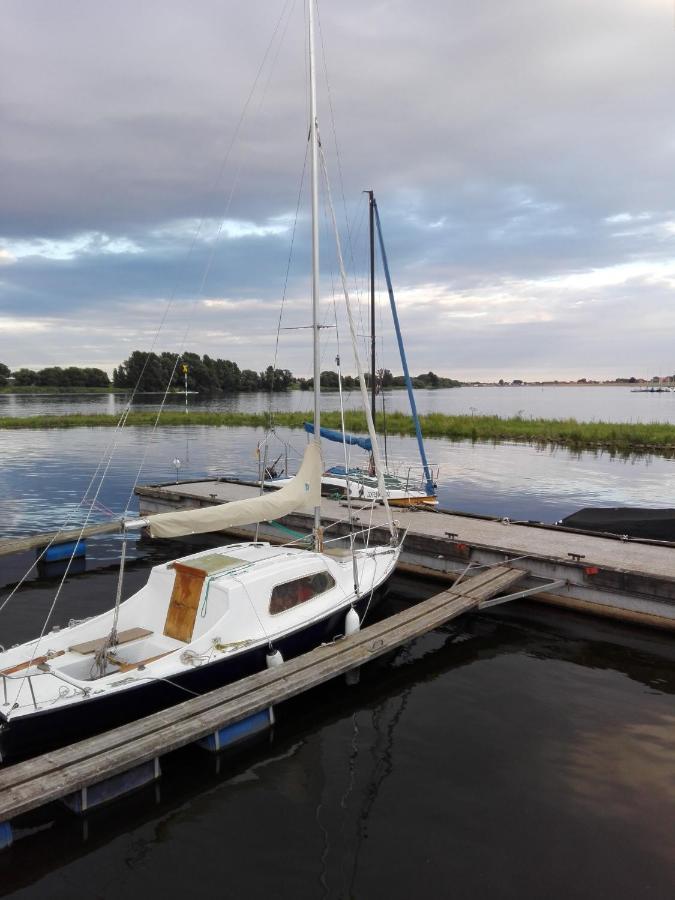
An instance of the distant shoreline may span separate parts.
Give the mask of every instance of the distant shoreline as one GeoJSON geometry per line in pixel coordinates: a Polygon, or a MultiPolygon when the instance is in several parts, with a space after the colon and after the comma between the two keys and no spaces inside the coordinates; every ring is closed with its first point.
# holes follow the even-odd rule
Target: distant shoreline
{"type": "MultiPolygon", "coordinates": [[[[505,383],[501,385],[497,382],[467,382],[451,387],[434,387],[416,388],[415,391],[426,390],[436,391],[443,390],[455,390],[462,387],[490,388],[497,387],[506,389],[523,387],[532,388],[557,387],[563,388],[618,387],[634,390],[639,389],[646,391],[653,388],[655,393],[660,388],[675,388],[673,383],[656,383],[648,381],[624,382],[579,382],[548,381],[542,382],[505,383]]],[[[113,395],[122,396],[131,394],[132,389],[108,387],[85,387],[11,386],[0,386],[0,395],[9,396],[62,396],[113,395]]],[[[211,399],[226,396],[254,393],[267,393],[263,389],[252,391],[219,392],[212,394],[200,394],[200,396],[211,399]]],[[[164,391],[138,391],[135,396],[164,396],[164,391]]],[[[384,392],[406,390],[405,386],[396,385],[385,387],[384,392]]],[[[281,394],[294,391],[307,394],[309,391],[296,387],[292,387],[287,390],[275,392],[281,394]]],[[[174,389],[167,395],[171,397],[180,397],[185,395],[184,390],[174,389]]],[[[322,392],[333,393],[338,389],[322,387],[322,392]]],[[[195,396],[200,392],[188,390],[188,396],[195,396]]]]}
{"type": "MultiPolygon", "coordinates": [[[[654,454],[670,457],[675,456],[675,425],[666,423],[648,423],[579,422],[574,419],[538,419],[519,416],[507,418],[485,415],[448,415],[433,413],[419,417],[425,437],[463,441],[527,443],[542,446],[556,446],[579,450],[597,449],[620,454],[654,454]]],[[[165,409],[159,418],[158,427],[236,427],[265,428],[272,423],[277,427],[301,429],[304,422],[312,419],[311,412],[277,412],[271,417],[266,413],[218,412],[187,412],[165,409]]],[[[88,427],[118,427],[119,415],[78,413],[69,415],[43,415],[24,417],[0,417],[0,429],[14,429],[19,430],[88,427]]],[[[392,411],[386,415],[387,432],[392,435],[411,436],[415,433],[413,417],[392,411]]],[[[152,429],[157,421],[157,412],[130,412],[125,425],[152,429]]],[[[360,411],[346,411],[345,416],[346,430],[363,433],[367,430],[365,416],[360,411]]],[[[326,411],[322,416],[322,424],[330,428],[340,428],[340,413],[326,411]]],[[[378,414],[377,426],[380,431],[384,429],[384,418],[378,414]]]]}

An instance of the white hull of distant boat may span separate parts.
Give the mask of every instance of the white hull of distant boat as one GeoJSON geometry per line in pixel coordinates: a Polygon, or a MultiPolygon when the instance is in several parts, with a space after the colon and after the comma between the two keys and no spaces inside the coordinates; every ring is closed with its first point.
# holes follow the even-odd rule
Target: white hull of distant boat
{"type": "MultiPolygon", "coordinates": [[[[379,489],[377,479],[362,470],[350,470],[348,476],[342,472],[329,470],[322,475],[322,491],[335,490],[341,497],[359,500],[382,502],[382,498],[379,489]]],[[[388,503],[393,506],[434,506],[439,504],[435,495],[430,495],[420,488],[413,488],[403,479],[393,475],[386,474],[384,478],[388,503]]]]}
{"type": "MultiPolygon", "coordinates": [[[[344,467],[335,467],[336,471],[330,469],[323,473],[321,480],[322,493],[326,496],[336,495],[341,499],[370,502],[383,502],[377,479],[362,469],[350,468],[348,477],[344,472],[344,467]]],[[[387,473],[384,477],[387,501],[390,505],[399,507],[432,506],[438,505],[437,497],[426,493],[422,488],[413,488],[403,479],[387,473]]],[[[263,482],[266,488],[279,488],[291,481],[290,477],[281,477],[263,482]]]]}

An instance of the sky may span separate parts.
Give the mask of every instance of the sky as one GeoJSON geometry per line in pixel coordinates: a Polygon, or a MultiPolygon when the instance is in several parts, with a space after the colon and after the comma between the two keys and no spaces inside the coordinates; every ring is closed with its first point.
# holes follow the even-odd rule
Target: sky
{"type": "MultiPolygon", "coordinates": [[[[367,188],[376,192],[410,368],[468,380],[563,379],[666,375],[675,372],[675,0],[340,0],[319,0],[319,127],[361,334],[366,332],[367,188]]],[[[115,0],[4,0],[0,46],[0,360],[13,368],[76,365],[113,369],[135,349],[205,352],[260,371],[273,362],[302,376],[311,372],[308,175],[305,166],[308,123],[305,15],[302,0],[115,0]]],[[[322,367],[331,369],[337,348],[349,359],[335,250],[326,204],[322,202],[322,320],[326,325],[322,367]]],[[[380,364],[399,372],[382,272],[377,269],[380,364]]]]}

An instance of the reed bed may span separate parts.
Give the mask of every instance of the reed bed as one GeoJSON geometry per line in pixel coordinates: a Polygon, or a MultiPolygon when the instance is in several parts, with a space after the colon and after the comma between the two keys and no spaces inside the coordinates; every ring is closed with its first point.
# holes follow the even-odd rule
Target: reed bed
{"type": "MultiPolygon", "coordinates": [[[[675,426],[667,423],[641,423],[581,422],[574,419],[541,419],[517,417],[450,415],[435,413],[420,417],[424,437],[485,442],[518,442],[542,445],[563,446],[575,449],[601,449],[625,453],[657,453],[661,455],[675,455],[675,426]]],[[[272,414],[236,412],[198,412],[164,411],[158,421],[161,426],[207,426],[264,428],[271,424],[296,429],[312,418],[311,412],[280,412],[272,414]]],[[[103,414],[77,414],[68,415],[43,415],[27,417],[0,417],[0,429],[35,429],[115,426],[118,422],[118,416],[103,414]]],[[[386,415],[387,433],[408,436],[415,435],[412,416],[393,412],[386,415]]],[[[156,412],[131,412],[126,424],[137,427],[152,427],[156,420],[156,412]]],[[[358,411],[346,411],[346,426],[349,430],[362,433],[366,431],[365,415],[358,411]]],[[[336,411],[322,414],[322,426],[339,429],[340,417],[336,411]]],[[[384,420],[380,414],[377,420],[378,431],[384,429],[384,420]]]]}

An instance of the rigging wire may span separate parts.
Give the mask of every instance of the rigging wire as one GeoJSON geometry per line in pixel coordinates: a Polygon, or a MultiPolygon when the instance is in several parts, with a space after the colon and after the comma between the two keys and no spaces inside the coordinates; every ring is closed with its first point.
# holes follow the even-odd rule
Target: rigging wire
{"type": "MultiPolygon", "coordinates": [[[[34,645],[26,672],[30,670],[30,665],[35,657],[39,646],[45,634],[47,627],[52,616],[74,560],[77,546],[82,537],[91,516],[93,508],[93,503],[88,511],[78,537],[74,544],[73,550],[69,558],[52,603],[45,619],[39,636],[34,645]]],[[[111,464],[113,459],[113,454],[111,454],[103,472],[93,500],[96,501],[101,490],[111,464]]],[[[16,702],[18,702],[28,676],[24,675],[19,685],[16,696],[16,702]]]]}
{"type": "MultiPolygon", "coordinates": [[[[317,0],[317,18],[321,48],[321,52],[326,86],[332,135],[335,148],[339,183],[344,216],[347,234],[347,244],[349,251],[349,257],[353,274],[354,288],[359,319],[360,332],[363,336],[364,347],[367,351],[367,343],[366,330],[364,326],[361,297],[366,291],[360,291],[358,281],[354,250],[356,239],[350,228],[344,184],[343,170],[339,144],[337,134],[330,79],[328,73],[328,66],[319,10],[319,4],[317,0]]],[[[367,208],[367,203],[363,208],[363,220],[365,223],[365,212],[367,208]]],[[[362,195],[361,204],[366,195],[362,195]]]]}
{"type": "MultiPolygon", "coordinates": [[[[321,53],[324,71],[324,76],[326,84],[332,134],[335,147],[339,181],[345,219],[350,257],[353,272],[355,272],[354,258],[351,233],[349,226],[349,217],[347,211],[342,165],[336,127],[331,88],[328,73],[328,69],[319,8],[319,2],[317,0],[316,4],[317,12],[317,18],[321,49],[321,53]]],[[[355,278],[355,291],[358,298],[358,285],[355,278]]]]}
{"type": "Polygon", "coordinates": [[[354,228],[353,241],[363,258],[353,262],[355,279],[359,278],[359,273],[363,273],[362,277],[364,281],[360,291],[356,290],[356,301],[359,323],[359,333],[363,336],[364,348],[367,352],[367,339],[366,334],[367,330],[364,323],[363,298],[368,295],[367,283],[367,263],[368,249],[367,245],[361,243],[361,232],[365,225],[367,217],[368,205],[365,193],[362,193],[358,209],[359,210],[357,222],[354,228]]]}
{"type": "Polygon", "coordinates": [[[370,411],[364,377],[359,356],[355,327],[347,284],[347,280],[332,200],[325,158],[320,143],[319,150],[333,225],[338,260],[349,325],[359,378],[362,399],[364,404],[369,434],[371,438],[373,459],[375,467],[380,495],[383,503],[388,527],[393,541],[396,537],[397,531],[393,519],[388,501],[384,478],[375,430],[370,411]]]}
{"type": "MultiPolygon", "coordinates": [[[[59,528],[47,544],[36,557],[34,561],[8,595],[0,605],[0,613],[4,609],[13,597],[22,586],[31,573],[39,564],[53,544],[58,540],[59,536],[70,522],[76,511],[82,509],[84,501],[97,479],[106,458],[112,458],[119,435],[129,413],[128,403],[120,417],[107,446],[104,451],[88,484],[80,504],[69,512],[59,528]]],[[[95,499],[89,502],[90,515],[95,503],[95,499]]],[[[96,498],[100,490],[100,486],[96,493],[96,498]]]]}
{"type": "Polygon", "coordinates": [[[383,420],[382,429],[384,444],[384,448],[385,468],[389,469],[388,444],[387,419],[384,378],[386,369],[385,367],[383,309],[383,305],[379,300],[380,289],[376,271],[375,286],[376,305],[378,314],[378,333],[380,349],[379,353],[381,364],[379,380],[379,389],[381,397],[382,415],[383,420]]]}
{"type": "MultiPolygon", "coordinates": [[[[32,660],[42,639],[55,608],[75,557],[76,548],[88,523],[116,451],[121,431],[126,423],[135,396],[138,391],[150,359],[169,314],[175,302],[177,282],[166,305],[138,377],[116,427],[109,446],[104,453],[84,495],[86,499],[97,478],[103,462],[107,458],[97,488],[62,578],[33,651],[32,660]]],[[[226,153],[222,160],[214,185],[219,184],[243,125],[269,55],[287,11],[295,6],[295,0],[285,0],[252,85],[241,112],[226,153]]],[[[124,517],[126,517],[166,400],[181,354],[177,354],[169,380],[137,473],[124,510],[124,517]]],[[[224,225],[242,169],[241,164],[232,185],[226,206],[225,216],[221,222],[202,277],[199,292],[191,304],[192,309],[203,292],[214,257],[215,245],[224,225]]],[[[0,613],[58,537],[58,531],[0,606],[0,613]]],[[[186,259],[190,258],[207,218],[202,216],[186,254],[186,259]]],[[[271,71],[261,97],[259,109],[264,101],[271,78],[271,71]]],[[[183,336],[181,350],[185,343],[189,329],[189,324],[183,336]]],[[[17,693],[17,702],[25,681],[25,676],[17,693]]],[[[71,520],[69,515],[59,531],[71,520]]],[[[282,34],[282,42],[288,26],[288,21],[282,34]]],[[[280,46],[274,58],[273,68],[278,56],[280,46]]],[[[121,584],[117,592],[121,594],[121,584]]]]}
{"type": "MultiPolygon", "coordinates": [[[[191,329],[189,314],[203,295],[215,255],[215,250],[231,207],[234,194],[242,173],[243,163],[240,163],[233,180],[216,236],[212,242],[210,251],[199,287],[188,308],[188,324],[183,335],[149,439],[146,443],[144,452],[124,509],[124,517],[126,518],[147,458],[148,453],[162,413],[191,329]]],[[[269,56],[286,13],[290,10],[258,107],[259,111],[265,99],[271,78],[290,19],[290,14],[295,5],[295,0],[285,0],[250,89],[240,113],[225,154],[222,158],[216,176],[212,182],[211,192],[214,193],[220,184],[234,148],[241,133],[269,56]]],[[[152,353],[168,316],[169,311],[175,303],[177,288],[177,281],[173,288],[162,319],[154,337],[132,394],[132,399],[138,389],[152,353]]],[[[203,216],[198,224],[186,255],[186,260],[191,257],[208,217],[203,216]]]]}
{"type": "MultiPolygon", "coordinates": [[[[281,13],[277,20],[271,37],[242,110],[225,157],[221,163],[216,184],[219,184],[232,150],[241,131],[267,60],[287,11],[293,9],[296,0],[285,0],[281,13]]],[[[173,381],[191,329],[191,321],[188,316],[188,322],[182,337],[166,387],[136,474],[126,502],[124,517],[126,519],[152,443],[173,381]]],[[[203,270],[198,289],[189,306],[189,311],[193,310],[203,295],[214,261],[217,247],[232,204],[233,198],[241,177],[244,165],[242,160],[236,170],[215,237],[212,242],[205,266],[203,270]]],[[[114,645],[115,634],[119,605],[121,601],[121,580],[123,576],[123,566],[121,566],[114,613],[113,626],[106,643],[106,647],[114,645]]],[[[287,21],[271,66],[269,75],[260,97],[257,110],[259,112],[264,102],[285,33],[288,26],[287,21]]],[[[206,219],[202,217],[191,247],[193,247],[206,219]]],[[[158,338],[161,327],[155,334],[153,346],[158,338]]],[[[172,303],[175,298],[176,287],[173,288],[172,303]]],[[[150,357],[149,352],[146,358],[146,364],[150,357]]]]}
{"type": "MultiPolygon", "coordinates": [[[[230,210],[234,195],[242,174],[244,165],[242,160],[235,173],[216,235],[212,242],[211,247],[198,289],[188,309],[188,323],[182,337],[173,367],[156,417],[132,487],[130,491],[125,509],[125,516],[127,515],[145,464],[150,445],[155,435],[179,362],[184,350],[191,327],[189,314],[203,295],[213,263],[217,246],[230,210]]],[[[285,16],[288,11],[288,20],[283,30],[279,46],[273,60],[268,79],[263,89],[257,108],[258,113],[264,102],[278,56],[296,0],[285,0],[280,14],[277,20],[238,120],[225,156],[223,160],[215,183],[219,184],[236,142],[239,137],[263,73],[268,58],[273,47],[285,16]]],[[[204,216],[199,225],[198,234],[206,220],[204,216]]]]}
{"type": "Polygon", "coordinates": [[[285,275],[276,333],[273,361],[272,386],[270,393],[269,409],[270,423],[272,420],[272,395],[277,368],[281,325],[283,317],[285,304],[287,297],[287,292],[295,240],[300,207],[302,200],[302,194],[304,186],[309,148],[309,142],[307,142],[298,192],[286,270],[285,275]]]}
{"type": "Polygon", "coordinates": [[[344,405],[343,398],[340,348],[337,309],[335,291],[333,291],[333,309],[335,318],[337,351],[336,362],[338,378],[338,383],[343,452],[344,458],[347,501],[347,514],[349,525],[350,548],[352,556],[352,565],[355,602],[358,598],[359,592],[358,566],[356,561],[352,514],[350,472],[350,459],[347,448],[344,405]]]}
{"type": "Polygon", "coordinates": [[[273,648],[272,641],[261,620],[257,610],[248,590],[245,582],[235,574],[230,577],[237,583],[238,583],[244,592],[254,614],[257,620],[265,640],[267,641],[268,647],[271,651],[273,648]]]}
{"type": "MultiPolygon", "coordinates": [[[[258,450],[259,467],[260,494],[264,493],[264,480],[266,480],[267,466],[268,438],[269,434],[276,434],[274,424],[272,403],[277,369],[280,337],[291,267],[300,208],[306,172],[307,162],[309,151],[309,141],[307,141],[298,190],[295,212],[284,281],[277,325],[272,368],[271,383],[269,388],[268,421],[265,429],[264,450],[261,468],[260,464],[260,456],[258,450]]],[[[256,523],[256,527],[254,539],[258,541],[259,531],[259,523],[256,523]]]]}

